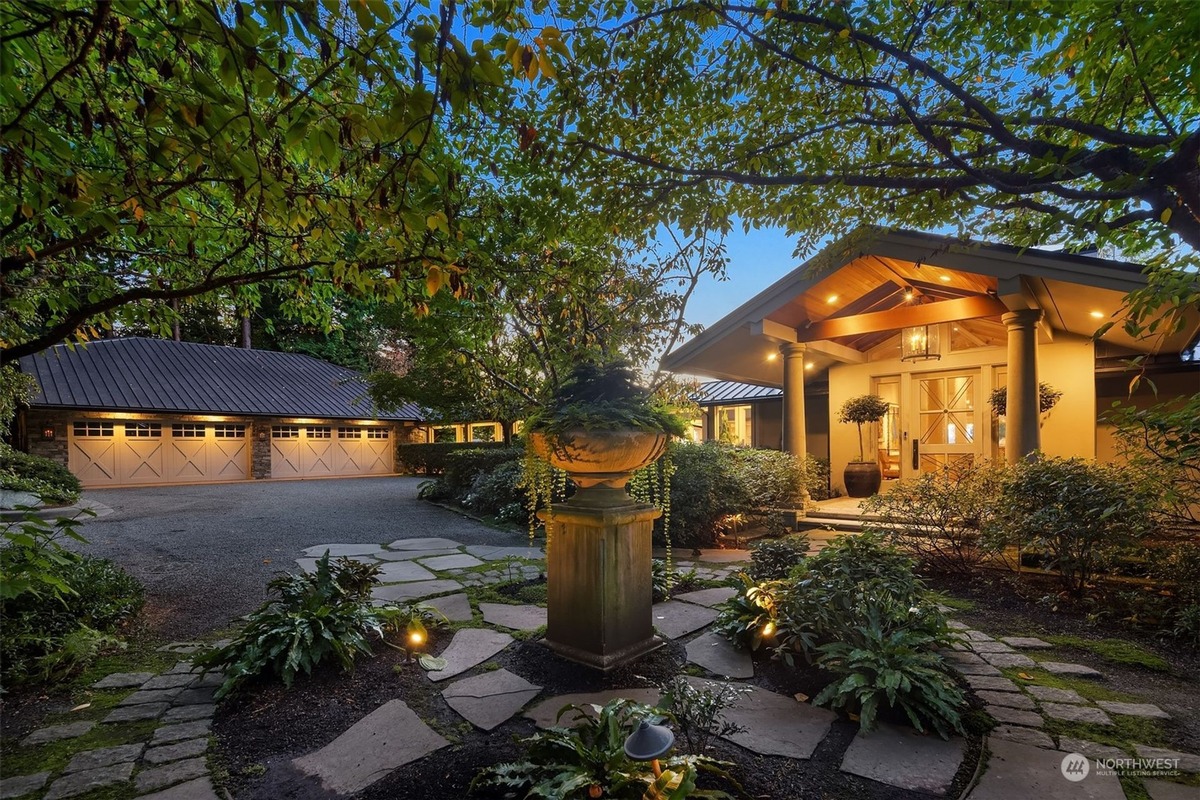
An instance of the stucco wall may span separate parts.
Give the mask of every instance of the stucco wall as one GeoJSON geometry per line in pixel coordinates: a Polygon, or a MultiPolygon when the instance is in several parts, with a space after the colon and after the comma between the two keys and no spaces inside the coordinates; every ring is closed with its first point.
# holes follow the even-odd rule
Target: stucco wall
{"type": "MultiPolygon", "coordinates": [[[[899,375],[901,401],[900,428],[910,436],[902,440],[902,478],[915,474],[911,467],[911,442],[917,426],[913,379],[915,375],[977,369],[979,405],[977,439],[983,443],[985,457],[995,457],[993,432],[994,420],[987,405],[987,398],[1006,369],[1006,348],[975,349],[943,354],[941,361],[908,363],[896,359],[876,360],[861,364],[841,364],[831,367],[829,374],[829,415],[831,474],[834,485],[844,492],[841,476],[847,463],[858,458],[857,432],[855,426],[836,422],[837,412],[847,399],[873,391],[873,378],[899,375]]],[[[1095,457],[1096,443],[1094,424],[1096,417],[1096,396],[1094,378],[1094,347],[1090,339],[1058,332],[1053,343],[1038,345],[1039,379],[1064,392],[1060,403],[1043,419],[1042,451],[1055,456],[1095,457]]],[[[875,433],[863,431],[869,448],[867,458],[875,458],[875,433]]]]}
{"type": "Polygon", "coordinates": [[[1157,396],[1147,381],[1143,381],[1131,397],[1128,391],[1129,383],[1134,373],[1119,373],[1100,377],[1097,381],[1097,413],[1099,420],[1096,430],[1096,458],[1101,461],[1121,461],[1120,447],[1112,426],[1104,423],[1102,419],[1105,413],[1110,410],[1115,402],[1144,409],[1172,397],[1189,396],[1200,392],[1200,365],[1188,370],[1185,366],[1180,372],[1151,374],[1147,376],[1157,388],[1157,396]]]}

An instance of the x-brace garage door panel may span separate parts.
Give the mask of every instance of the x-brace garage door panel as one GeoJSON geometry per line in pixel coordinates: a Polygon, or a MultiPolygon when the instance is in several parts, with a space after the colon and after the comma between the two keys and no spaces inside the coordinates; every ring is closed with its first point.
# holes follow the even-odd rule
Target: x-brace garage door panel
{"type": "Polygon", "coordinates": [[[80,479],[84,486],[93,487],[247,480],[249,476],[249,453],[245,424],[207,424],[116,420],[112,421],[80,420],[73,423],[68,436],[68,466],[80,479]]]}

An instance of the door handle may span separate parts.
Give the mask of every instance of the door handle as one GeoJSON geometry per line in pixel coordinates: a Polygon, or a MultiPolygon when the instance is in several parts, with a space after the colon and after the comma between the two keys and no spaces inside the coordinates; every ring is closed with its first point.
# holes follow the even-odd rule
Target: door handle
{"type": "Polygon", "coordinates": [[[920,465],[919,446],[919,439],[915,438],[912,441],[912,469],[919,470],[920,465]]]}

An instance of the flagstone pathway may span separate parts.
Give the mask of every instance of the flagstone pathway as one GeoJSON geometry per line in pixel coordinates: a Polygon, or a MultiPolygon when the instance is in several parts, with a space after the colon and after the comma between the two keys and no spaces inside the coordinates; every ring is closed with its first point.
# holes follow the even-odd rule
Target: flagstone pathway
{"type": "MultiPolygon", "coordinates": [[[[381,564],[384,584],[375,591],[376,603],[422,600],[456,623],[483,622],[457,630],[440,656],[440,668],[426,673],[451,708],[478,729],[492,730],[522,712],[540,727],[552,726],[565,704],[602,704],[618,696],[653,705],[660,698],[656,688],[633,688],[543,697],[541,687],[491,662],[515,641],[511,632],[530,632],[545,625],[545,608],[533,604],[474,603],[463,588],[536,577],[544,570],[541,550],[526,547],[468,546],[443,538],[397,540],[387,545],[333,544],[308,547],[296,564],[308,571],[325,552],[381,564]]],[[[1084,665],[1040,660],[1038,653],[1053,646],[1033,637],[995,637],[954,620],[957,642],[944,654],[999,724],[985,743],[990,759],[966,800],[1021,798],[1116,800],[1126,797],[1116,776],[1096,774],[1081,781],[1067,780],[1064,759],[1141,758],[1176,759],[1181,772],[1200,772],[1200,756],[1139,745],[1131,754],[1104,744],[1048,733],[1047,720],[1111,726],[1115,716],[1168,719],[1170,712],[1145,702],[1091,701],[1072,690],[1037,684],[1037,672],[1103,680],[1101,673],[1084,665]]],[[[24,797],[63,800],[101,787],[123,785],[139,800],[217,800],[206,761],[217,676],[199,677],[185,660],[167,672],[112,674],[95,684],[97,689],[131,690],[103,719],[47,726],[25,738],[28,747],[89,734],[95,727],[153,720],[157,727],[140,742],[79,752],[59,775],[46,772],[4,779],[0,799],[24,797]]],[[[707,628],[717,616],[716,607],[736,591],[723,586],[684,593],[653,607],[654,624],[662,636],[683,641],[687,660],[712,677],[688,679],[695,684],[729,683],[745,690],[726,715],[743,729],[725,738],[759,755],[811,759],[838,717],[826,709],[740,681],[754,678],[753,659],[707,628]]],[[[398,698],[371,711],[326,746],[293,760],[296,768],[339,796],[356,793],[396,770],[450,744],[398,698]]],[[[873,733],[856,735],[839,759],[842,772],[880,783],[938,797],[948,792],[965,756],[965,740],[918,735],[911,729],[883,724],[873,733]]],[[[708,578],[723,578],[742,567],[746,551],[703,554],[677,566],[708,578]]],[[[1168,781],[1144,781],[1150,800],[1196,800],[1200,790],[1168,781]]],[[[182,641],[163,648],[183,654],[196,652],[202,645],[182,641]]]]}

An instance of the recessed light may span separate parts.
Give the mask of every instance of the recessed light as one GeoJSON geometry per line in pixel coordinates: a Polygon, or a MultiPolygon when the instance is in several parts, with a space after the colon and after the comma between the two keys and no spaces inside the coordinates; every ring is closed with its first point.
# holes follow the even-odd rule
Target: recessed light
{"type": "Polygon", "coordinates": [[[836,303],[839,298],[838,294],[832,294],[828,296],[827,301],[828,304],[832,304],[836,303]]]}
{"type": "Polygon", "coordinates": [[[1100,319],[1105,316],[1103,312],[1098,310],[1094,310],[1089,313],[1092,318],[1100,319]]]}
{"type": "Polygon", "coordinates": [[[805,369],[811,369],[815,366],[813,362],[809,362],[805,364],[805,369]]]}
{"type": "Polygon", "coordinates": [[[767,354],[766,359],[768,361],[773,361],[777,359],[778,354],[773,352],[767,354]]]}
{"type": "Polygon", "coordinates": [[[952,278],[948,275],[944,275],[944,274],[939,276],[939,280],[943,282],[950,282],[952,278]]]}

